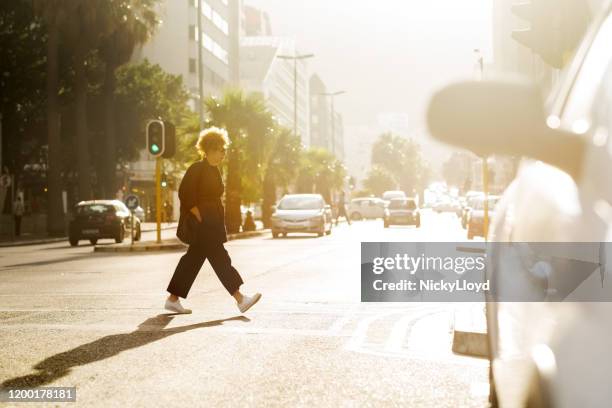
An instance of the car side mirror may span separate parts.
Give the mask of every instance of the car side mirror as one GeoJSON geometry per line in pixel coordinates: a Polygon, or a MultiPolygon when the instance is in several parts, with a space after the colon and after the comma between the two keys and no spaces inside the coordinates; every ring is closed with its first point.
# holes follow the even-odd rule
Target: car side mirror
{"type": "Polygon", "coordinates": [[[531,157],[555,166],[565,171],[577,180],[580,175],[586,142],[581,137],[572,133],[548,127],[545,120],[544,107],[540,91],[535,85],[518,81],[468,81],[448,86],[435,94],[430,102],[427,114],[427,121],[432,136],[446,143],[467,149],[483,157],[493,154],[501,154],[531,157]]]}

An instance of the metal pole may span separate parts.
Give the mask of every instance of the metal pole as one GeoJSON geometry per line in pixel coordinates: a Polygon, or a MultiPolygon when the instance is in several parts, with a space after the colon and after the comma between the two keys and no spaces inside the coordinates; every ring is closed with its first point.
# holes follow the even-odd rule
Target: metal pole
{"type": "MultiPolygon", "coordinates": [[[[2,158],[2,129],[3,117],[1,112],[0,114],[0,175],[4,174],[3,173],[2,158]]],[[[0,206],[0,210],[2,209],[0,206]]]]}
{"type": "Polygon", "coordinates": [[[298,104],[297,103],[297,58],[295,58],[294,61],[294,135],[297,136],[297,116],[298,118],[297,108],[298,104]]]}
{"type": "Polygon", "coordinates": [[[161,243],[161,185],[160,187],[161,181],[161,160],[162,160],[159,156],[156,160],[156,216],[157,244],[161,243]]]}
{"type": "Polygon", "coordinates": [[[198,0],[197,19],[197,41],[196,41],[198,49],[198,65],[197,70],[198,74],[199,104],[198,108],[199,116],[199,128],[201,131],[204,123],[204,111],[203,104],[204,100],[203,77],[203,72],[202,37],[202,0],[198,0]]]}
{"type": "Polygon", "coordinates": [[[332,137],[332,153],[335,157],[335,118],[334,99],[334,95],[332,95],[331,98],[331,111],[332,137]]]}
{"type": "Polygon", "coordinates": [[[131,245],[135,244],[134,243],[134,211],[132,210],[130,210],[131,216],[131,245]]]}
{"type": "Polygon", "coordinates": [[[484,211],[483,230],[485,241],[486,243],[488,236],[488,226],[489,222],[488,209],[489,211],[488,204],[488,198],[489,200],[488,191],[488,166],[487,157],[483,157],[483,163],[482,167],[483,171],[482,177],[483,181],[484,203],[484,211]]]}

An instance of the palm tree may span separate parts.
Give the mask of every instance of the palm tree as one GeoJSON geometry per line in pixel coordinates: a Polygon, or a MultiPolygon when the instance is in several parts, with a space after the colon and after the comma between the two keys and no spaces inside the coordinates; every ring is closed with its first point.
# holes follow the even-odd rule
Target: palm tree
{"type": "Polygon", "coordinates": [[[73,65],[75,73],[74,91],[75,95],[76,137],[77,151],[78,182],[79,200],[90,199],[92,195],[90,154],[89,149],[89,135],[87,115],[87,92],[88,88],[86,60],[90,52],[98,46],[101,37],[108,33],[110,29],[108,6],[108,0],[72,0],[73,11],[70,22],[66,27],[69,44],[74,44],[73,65]]]}
{"type": "Polygon", "coordinates": [[[227,171],[226,210],[226,226],[229,233],[239,232],[241,223],[240,205],[242,200],[242,171],[253,170],[252,162],[245,162],[245,158],[252,155],[248,160],[252,160],[256,163],[261,163],[264,149],[262,145],[267,142],[266,137],[267,129],[273,125],[272,117],[268,111],[261,96],[254,94],[245,95],[243,91],[238,89],[231,89],[226,91],[220,101],[213,97],[208,98],[205,103],[210,118],[207,123],[213,125],[223,127],[227,130],[231,142],[228,154],[227,171]]]}
{"type": "Polygon", "coordinates": [[[128,62],[135,48],[149,40],[158,24],[157,18],[154,8],[159,0],[115,0],[106,4],[108,16],[107,22],[110,26],[107,34],[102,37],[99,48],[100,54],[105,63],[105,72],[103,89],[105,112],[104,124],[105,134],[103,167],[101,174],[103,195],[110,198],[115,191],[116,148],[115,115],[115,106],[116,68],[128,62]]]}
{"type": "Polygon", "coordinates": [[[313,191],[322,195],[327,203],[331,204],[332,190],[338,188],[342,187],[344,178],[346,175],[346,170],[340,161],[336,159],[334,155],[325,149],[321,148],[312,148],[303,155],[300,172],[297,182],[297,190],[301,193],[312,193],[313,191]]]}
{"type": "Polygon", "coordinates": [[[70,0],[34,0],[34,9],[36,13],[45,23],[48,35],[47,40],[47,59],[46,63],[47,71],[47,123],[48,145],[48,160],[47,171],[48,193],[47,230],[50,235],[60,235],[65,232],[64,217],[62,205],[62,192],[61,169],[62,168],[60,130],[58,94],[59,80],[58,50],[59,46],[60,28],[68,18],[70,6],[70,0]]]}
{"type": "Polygon", "coordinates": [[[272,206],[277,202],[276,191],[279,186],[286,192],[289,185],[296,177],[302,151],[302,146],[299,136],[294,135],[291,129],[280,127],[272,134],[274,147],[269,156],[265,171],[263,182],[262,218],[265,227],[269,227],[272,213],[272,206]]]}

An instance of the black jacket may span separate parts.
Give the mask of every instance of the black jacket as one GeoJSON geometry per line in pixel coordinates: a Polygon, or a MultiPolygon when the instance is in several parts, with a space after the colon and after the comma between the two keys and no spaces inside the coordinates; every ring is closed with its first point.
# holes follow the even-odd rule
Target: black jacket
{"type": "Polygon", "coordinates": [[[194,245],[193,239],[189,239],[186,232],[188,222],[193,232],[197,227],[196,239],[227,242],[224,218],[224,209],[221,199],[224,192],[224,187],[219,168],[210,165],[206,159],[194,163],[188,168],[182,180],[179,188],[180,210],[179,224],[177,230],[177,236],[184,242],[194,245]],[[194,207],[198,207],[203,222],[199,225],[196,218],[189,210],[194,207]]]}

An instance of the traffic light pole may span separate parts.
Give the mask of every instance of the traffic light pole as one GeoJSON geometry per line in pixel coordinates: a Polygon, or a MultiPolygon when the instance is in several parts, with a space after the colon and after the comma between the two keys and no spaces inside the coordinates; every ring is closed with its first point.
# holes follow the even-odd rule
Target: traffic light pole
{"type": "Polygon", "coordinates": [[[483,157],[483,163],[482,168],[483,172],[482,176],[483,182],[484,204],[483,232],[486,243],[488,237],[489,217],[489,208],[488,204],[489,202],[488,197],[489,199],[488,176],[488,164],[487,157],[483,157]]]}
{"type": "Polygon", "coordinates": [[[156,223],[157,239],[157,243],[160,244],[161,242],[161,161],[162,161],[161,157],[157,157],[156,160],[156,223]]]}

